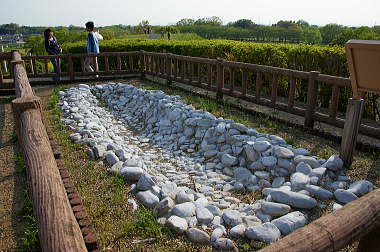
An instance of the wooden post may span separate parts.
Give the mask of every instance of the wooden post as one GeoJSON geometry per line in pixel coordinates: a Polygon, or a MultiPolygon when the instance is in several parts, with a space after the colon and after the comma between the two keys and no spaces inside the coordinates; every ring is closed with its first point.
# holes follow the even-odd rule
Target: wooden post
{"type": "Polygon", "coordinates": [[[146,64],[145,54],[143,50],[142,49],[139,53],[140,63],[139,67],[141,75],[141,78],[145,78],[145,72],[147,67],[146,64]]]}
{"type": "Polygon", "coordinates": [[[166,67],[165,72],[166,72],[165,74],[167,79],[167,83],[168,85],[172,85],[172,61],[171,54],[169,53],[167,54],[166,55],[166,59],[165,57],[166,63],[166,67]]]}
{"type": "Polygon", "coordinates": [[[360,125],[364,104],[364,99],[356,99],[350,98],[348,102],[345,123],[343,133],[340,153],[340,157],[343,161],[346,166],[350,166],[352,162],[353,154],[355,148],[358,132],[360,125]]]}
{"type": "Polygon", "coordinates": [[[211,64],[207,64],[207,84],[208,86],[212,86],[212,66],[211,64]]]}
{"type": "Polygon", "coordinates": [[[223,99],[223,94],[224,78],[224,74],[223,59],[218,59],[217,62],[217,89],[216,96],[217,100],[222,101],[223,99]]]}
{"type": "MultiPolygon", "coordinates": [[[[32,59],[30,59],[31,70],[31,74],[34,76],[35,76],[35,72],[34,67],[35,66],[32,59]]],[[[31,52],[29,52],[28,55],[31,56],[32,56],[31,52]]]]}
{"type": "Polygon", "coordinates": [[[242,95],[245,96],[246,96],[247,92],[247,70],[243,69],[242,70],[242,95]]]}
{"type": "Polygon", "coordinates": [[[305,119],[304,124],[306,127],[313,128],[314,124],[314,119],[313,117],[315,110],[317,99],[317,87],[316,78],[319,74],[319,72],[315,71],[313,71],[309,73],[308,91],[307,94],[307,108],[305,112],[305,119]]]}
{"type": "MultiPolygon", "coordinates": [[[[4,71],[5,73],[8,72],[7,63],[5,59],[2,63],[3,65],[4,71]]],[[[1,54],[2,53],[4,52],[4,48],[3,45],[1,45],[0,50],[1,54]]]]}
{"type": "Polygon", "coordinates": [[[106,56],[104,57],[105,63],[105,72],[107,72],[107,74],[110,70],[109,64],[109,60],[108,56],[106,56]]]}
{"type": "Polygon", "coordinates": [[[38,221],[39,237],[42,251],[87,251],[79,226],[69,202],[53,153],[42,117],[41,110],[41,102],[39,98],[35,96],[28,80],[27,75],[22,63],[21,56],[17,51],[12,53],[12,61],[16,95],[18,98],[12,101],[12,108],[14,115],[19,142],[22,149],[28,176],[28,180],[32,197],[33,209],[38,221]]]}
{"type": "Polygon", "coordinates": [[[261,96],[262,80],[261,73],[259,72],[257,72],[256,78],[256,82],[255,97],[256,103],[260,103],[261,96]]]}
{"type": "Polygon", "coordinates": [[[15,99],[12,103],[12,107],[19,126],[17,131],[19,140],[22,147],[31,191],[34,212],[38,220],[39,235],[42,251],[87,251],[84,242],[79,226],[72,210],[54,157],[38,106],[39,102],[28,101],[29,97],[15,99]],[[24,106],[28,104],[31,106],[24,106]]]}
{"type": "Polygon", "coordinates": [[[68,59],[69,75],[70,81],[74,81],[75,79],[75,74],[74,70],[73,59],[71,54],[68,55],[68,59]]]}
{"type": "Polygon", "coordinates": [[[271,97],[271,105],[274,107],[272,108],[276,108],[277,95],[278,83],[278,76],[275,74],[273,74],[272,79],[271,97]]]}
{"type": "Polygon", "coordinates": [[[336,118],[339,102],[340,94],[339,86],[335,85],[334,84],[332,91],[331,101],[330,106],[330,112],[329,114],[330,118],[336,118]]]}
{"type": "MultiPolygon", "coordinates": [[[[380,188],[365,195],[360,198],[349,203],[342,208],[318,219],[312,222],[306,226],[298,229],[276,242],[259,251],[262,252],[301,252],[310,251],[315,252],[334,251],[338,251],[343,248],[362,237],[366,237],[367,234],[371,235],[371,230],[377,230],[380,224],[380,188]]],[[[379,236],[373,236],[372,247],[367,247],[366,252],[379,251],[380,247],[380,241],[379,236]]]]}
{"type": "Polygon", "coordinates": [[[289,89],[288,93],[289,91],[288,98],[288,109],[289,109],[293,108],[294,104],[295,90],[295,88],[296,82],[294,77],[290,77],[289,84],[289,89]]]}

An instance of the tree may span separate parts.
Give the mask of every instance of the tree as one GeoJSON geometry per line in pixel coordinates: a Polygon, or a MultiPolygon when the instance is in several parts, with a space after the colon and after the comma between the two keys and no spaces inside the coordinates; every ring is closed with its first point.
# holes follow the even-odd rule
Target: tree
{"type": "Polygon", "coordinates": [[[337,36],[334,39],[330,44],[344,46],[347,42],[347,41],[352,39],[369,40],[380,40],[380,36],[376,33],[371,28],[367,27],[361,27],[357,28],[349,28],[342,32],[337,36]]]}
{"type": "Polygon", "coordinates": [[[296,23],[297,25],[303,28],[305,27],[309,27],[310,26],[308,22],[304,20],[300,19],[302,20],[298,20],[296,23]]]}
{"type": "Polygon", "coordinates": [[[221,18],[214,16],[210,17],[208,17],[199,19],[195,21],[194,25],[212,25],[219,26],[223,24],[223,20],[222,22],[221,18]]]}
{"type": "Polygon", "coordinates": [[[192,19],[184,18],[186,19],[182,19],[175,24],[178,26],[183,26],[194,25],[195,21],[196,20],[192,19]]]}
{"type": "Polygon", "coordinates": [[[380,35],[380,26],[378,25],[379,26],[374,26],[373,28],[374,32],[380,35]]]}
{"type": "Polygon", "coordinates": [[[296,21],[287,21],[281,20],[277,22],[276,26],[287,29],[292,28],[296,28],[299,26],[294,22],[296,21]]]}
{"type": "Polygon", "coordinates": [[[144,20],[142,21],[138,24],[138,28],[140,29],[138,29],[140,33],[146,33],[147,29],[150,28],[150,25],[148,20],[144,20]]]}
{"type": "Polygon", "coordinates": [[[255,24],[250,20],[248,19],[241,19],[231,23],[231,26],[238,28],[242,28],[245,29],[249,28],[255,24]]]}
{"type": "Polygon", "coordinates": [[[341,25],[335,24],[328,24],[324,26],[319,28],[322,38],[322,43],[325,44],[329,44],[341,33],[348,28],[341,25]]]}
{"type": "Polygon", "coordinates": [[[303,41],[308,44],[320,44],[322,40],[322,37],[320,32],[318,28],[310,27],[306,27],[304,28],[303,29],[303,34],[302,32],[303,37],[303,41]]]}

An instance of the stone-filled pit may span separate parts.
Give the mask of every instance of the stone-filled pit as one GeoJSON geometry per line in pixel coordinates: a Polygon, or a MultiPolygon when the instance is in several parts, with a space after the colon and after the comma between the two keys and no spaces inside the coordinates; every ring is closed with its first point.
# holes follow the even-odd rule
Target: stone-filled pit
{"type": "Polygon", "coordinates": [[[62,122],[75,132],[69,136],[72,141],[88,146],[87,152],[90,158],[105,160],[110,166],[109,171],[120,175],[132,182],[132,190],[143,205],[151,209],[158,222],[171,227],[178,233],[185,233],[190,241],[200,244],[211,244],[214,248],[236,250],[235,238],[244,238],[270,243],[308,223],[308,217],[312,208],[326,208],[326,201],[335,201],[333,209],[335,210],[373,190],[374,186],[371,182],[364,180],[351,183],[349,177],[345,176],[342,160],[334,154],[327,160],[310,155],[309,151],[303,148],[294,148],[278,136],[264,134],[228,119],[217,118],[209,112],[197,110],[181,101],[178,96],[169,96],[161,91],[142,90],[127,84],[109,83],[103,85],[89,86],[84,84],[59,92],[60,98],[59,104],[63,114],[62,122]],[[252,204],[241,202],[233,193],[242,191],[250,192],[261,191],[263,197],[252,204]]]}

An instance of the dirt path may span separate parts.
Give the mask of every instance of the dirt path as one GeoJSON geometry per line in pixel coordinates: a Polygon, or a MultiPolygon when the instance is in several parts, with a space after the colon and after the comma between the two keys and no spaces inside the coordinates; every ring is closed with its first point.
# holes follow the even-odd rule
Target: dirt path
{"type": "Polygon", "coordinates": [[[14,156],[17,151],[17,144],[14,140],[14,125],[12,112],[10,103],[0,104],[0,251],[4,250],[6,251],[15,250],[21,247],[21,238],[26,224],[20,213],[25,199],[24,191],[26,187],[26,179],[17,169],[14,156]]]}

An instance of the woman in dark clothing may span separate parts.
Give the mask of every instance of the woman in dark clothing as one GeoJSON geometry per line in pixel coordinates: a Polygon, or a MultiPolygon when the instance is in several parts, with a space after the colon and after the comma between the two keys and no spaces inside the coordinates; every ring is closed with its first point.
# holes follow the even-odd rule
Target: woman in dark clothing
{"type": "MultiPolygon", "coordinates": [[[[53,34],[53,32],[51,29],[47,29],[44,31],[45,43],[45,48],[49,55],[57,55],[62,52],[62,48],[61,48],[53,34]]],[[[54,69],[54,73],[58,74],[58,59],[54,58],[51,58],[50,60],[53,65],[54,69]]],[[[61,78],[57,77],[53,77],[53,80],[58,80],[61,78]]]]}

